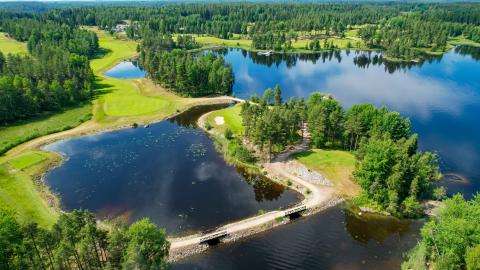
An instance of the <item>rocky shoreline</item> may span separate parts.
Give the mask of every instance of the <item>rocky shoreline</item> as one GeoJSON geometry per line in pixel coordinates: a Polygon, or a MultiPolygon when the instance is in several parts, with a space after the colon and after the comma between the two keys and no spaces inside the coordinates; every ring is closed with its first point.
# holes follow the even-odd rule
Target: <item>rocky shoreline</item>
{"type": "MultiPolygon", "coordinates": [[[[254,235],[258,234],[295,221],[287,218],[283,218],[282,220],[276,220],[254,227],[242,231],[227,235],[227,236],[221,239],[219,245],[236,242],[241,239],[245,239],[250,237],[254,237],[254,235]]],[[[197,244],[175,249],[171,249],[168,260],[171,263],[175,262],[190,256],[204,252],[209,249],[209,244],[204,243],[202,244],[197,244]]],[[[334,197],[323,204],[317,207],[308,209],[303,213],[302,212],[302,217],[313,215],[324,210],[335,206],[345,201],[344,199],[339,197],[334,197]]]]}

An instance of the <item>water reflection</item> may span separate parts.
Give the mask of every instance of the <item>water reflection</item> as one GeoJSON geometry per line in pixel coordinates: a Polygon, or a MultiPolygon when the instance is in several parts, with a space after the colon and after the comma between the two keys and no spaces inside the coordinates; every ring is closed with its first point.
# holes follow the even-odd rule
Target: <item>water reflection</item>
{"type": "Polygon", "coordinates": [[[146,74],[144,70],[140,68],[138,61],[123,61],[109,70],[105,72],[105,76],[106,75],[113,78],[126,79],[145,78],[146,74]]]}
{"type": "Polygon", "coordinates": [[[420,146],[422,150],[436,151],[440,154],[443,173],[453,173],[463,175],[473,184],[468,186],[457,186],[450,190],[464,192],[468,197],[474,192],[480,189],[480,170],[477,166],[480,162],[480,128],[477,117],[480,113],[480,81],[478,77],[480,62],[475,60],[480,54],[480,48],[460,46],[442,56],[431,56],[420,62],[390,63],[385,61],[381,54],[374,52],[350,51],[333,51],[306,55],[284,54],[274,54],[270,56],[263,56],[252,52],[230,49],[221,51],[227,61],[232,63],[236,80],[232,91],[237,97],[247,98],[253,95],[261,95],[266,88],[273,88],[276,84],[280,85],[285,101],[291,97],[307,97],[314,91],[329,92],[347,108],[354,104],[367,102],[397,110],[411,119],[413,130],[420,134],[420,146]]]}
{"type": "Polygon", "coordinates": [[[335,207],[313,216],[298,220],[290,224],[278,227],[265,233],[232,244],[222,245],[204,253],[187,258],[173,265],[172,269],[333,269],[399,269],[403,252],[416,245],[416,238],[420,223],[410,223],[400,222],[391,218],[377,220],[372,218],[365,220],[342,211],[341,207],[335,207]]]}
{"type": "Polygon", "coordinates": [[[63,207],[68,210],[82,208],[94,211],[98,217],[129,223],[146,216],[161,227],[165,227],[168,233],[187,233],[192,230],[202,230],[214,227],[227,222],[244,218],[255,214],[261,209],[268,211],[296,203],[299,199],[298,194],[279,185],[267,181],[262,177],[238,172],[235,168],[225,163],[222,156],[216,151],[211,140],[203,131],[192,127],[193,119],[184,126],[179,126],[181,117],[171,122],[167,121],[152,125],[148,128],[129,129],[81,137],[48,145],[47,150],[63,152],[68,158],[61,166],[48,173],[46,180],[54,192],[59,193],[63,207]]]}
{"type": "Polygon", "coordinates": [[[390,237],[397,234],[400,238],[410,232],[410,226],[413,222],[406,220],[400,220],[396,218],[365,213],[361,216],[357,215],[350,210],[345,210],[345,225],[348,232],[353,239],[363,243],[367,243],[372,240],[381,243],[385,241],[390,237]]]}

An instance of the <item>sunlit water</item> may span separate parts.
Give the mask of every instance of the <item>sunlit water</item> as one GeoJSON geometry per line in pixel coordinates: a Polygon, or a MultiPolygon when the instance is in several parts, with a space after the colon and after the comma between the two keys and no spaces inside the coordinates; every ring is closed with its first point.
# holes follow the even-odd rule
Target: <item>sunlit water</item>
{"type": "Polygon", "coordinates": [[[106,75],[113,78],[126,79],[144,78],[146,76],[146,72],[144,70],[139,67],[137,62],[128,61],[124,61],[105,72],[105,76],[106,75]]]}
{"type": "MultiPolygon", "coordinates": [[[[347,108],[356,103],[371,102],[379,106],[385,105],[410,117],[414,131],[420,134],[422,150],[438,151],[441,157],[442,169],[446,176],[450,192],[463,192],[467,197],[480,188],[480,122],[477,118],[480,114],[480,61],[479,49],[447,53],[442,57],[417,65],[395,65],[382,63],[375,53],[340,52],[315,56],[277,56],[263,57],[236,50],[224,51],[226,60],[232,63],[235,74],[234,94],[245,99],[256,93],[259,97],[264,89],[280,84],[284,98],[294,97],[308,97],[314,90],[333,94],[347,108]]],[[[172,269],[399,269],[405,252],[416,244],[421,222],[409,223],[386,218],[369,218],[359,217],[343,211],[340,206],[238,242],[213,248],[205,253],[188,258],[175,264],[172,269]]]]}
{"type": "MultiPolygon", "coordinates": [[[[192,127],[188,116],[177,120],[179,124],[163,122],[148,129],[125,130],[83,137],[50,145],[50,149],[64,152],[69,158],[66,163],[48,175],[47,180],[61,196],[64,207],[70,209],[81,207],[94,210],[100,217],[119,216],[130,222],[146,215],[171,232],[209,228],[225,222],[251,215],[260,209],[273,209],[297,201],[296,195],[268,182],[260,181],[249,181],[252,185],[247,185],[240,173],[224,163],[204,133],[192,127]]],[[[264,89],[280,84],[285,100],[292,96],[307,97],[314,91],[330,93],[347,108],[353,104],[368,102],[400,111],[411,119],[414,132],[420,133],[420,145],[422,149],[438,152],[450,193],[461,192],[468,197],[480,188],[480,134],[477,117],[480,113],[480,74],[479,50],[463,48],[419,64],[397,65],[384,63],[377,53],[353,52],[339,52],[315,55],[289,56],[276,55],[265,57],[238,50],[222,51],[227,61],[231,63],[235,73],[234,96],[247,98],[254,94],[261,95],[264,89]]],[[[415,245],[421,221],[413,223],[387,218],[359,217],[343,211],[339,206],[318,214],[232,244],[216,246],[205,253],[190,257],[174,264],[173,269],[398,269],[404,252],[415,245]]],[[[124,78],[136,78],[137,67],[124,78]]]]}
{"type": "Polygon", "coordinates": [[[223,51],[226,61],[232,63],[235,75],[234,95],[243,98],[247,98],[254,94],[261,96],[265,89],[279,83],[285,99],[292,97],[307,97],[314,91],[330,93],[347,109],[354,104],[368,102],[380,106],[386,106],[411,118],[413,131],[420,134],[420,146],[422,150],[435,151],[440,155],[442,170],[448,183],[450,193],[462,192],[469,198],[473,192],[480,190],[480,123],[480,56],[480,48],[461,47],[440,57],[435,57],[421,64],[399,65],[384,63],[377,53],[357,52],[339,52],[314,55],[273,55],[268,57],[238,50],[223,51]]]}
{"type": "Polygon", "coordinates": [[[58,142],[47,146],[48,150],[60,152],[67,157],[63,164],[46,175],[46,181],[53,191],[60,195],[62,206],[67,210],[83,208],[94,211],[99,218],[107,218],[122,222],[128,223],[147,216],[160,227],[165,227],[169,233],[183,234],[196,230],[210,229],[227,222],[241,219],[257,214],[260,209],[266,211],[288,206],[295,203],[300,199],[298,194],[268,180],[258,175],[250,175],[237,170],[224,161],[222,155],[217,152],[207,135],[188,121],[189,117],[183,116],[177,121],[165,121],[152,125],[148,128],[141,127],[91,135],[58,142]]]}

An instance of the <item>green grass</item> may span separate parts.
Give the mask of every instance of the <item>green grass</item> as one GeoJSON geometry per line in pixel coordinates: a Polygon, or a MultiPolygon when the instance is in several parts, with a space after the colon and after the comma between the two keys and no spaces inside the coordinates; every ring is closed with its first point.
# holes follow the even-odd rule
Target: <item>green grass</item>
{"type": "MultiPolygon", "coordinates": [[[[211,36],[206,36],[192,35],[199,44],[206,46],[220,46],[234,48],[239,48],[247,50],[257,51],[251,48],[252,40],[246,39],[240,37],[236,37],[233,39],[223,39],[211,36]]],[[[346,49],[348,48],[347,44],[350,42],[352,49],[367,49],[363,44],[359,38],[357,37],[358,29],[354,29],[346,32],[346,38],[335,37],[331,37],[327,38],[329,45],[332,41],[334,45],[340,49],[346,49]],[[357,41],[360,41],[361,46],[357,46],[357,41]]],[[[286,51],[289,52],[312,53],[315,51],[307,50],[306,51],[305,46],[312,40],[308,39],[301,39],[303,40],[292,41],[292,49],[286,51]]],[[[323,39],[320,39],[321,46],[323,46],[323,39]]],[[[318,34],[322,31],[317,31],[318,34]]]]}
{"type": "Polygon", "coordinates": [[[355,157],[350,152],[338,150],[333,150],[314,149],[296,154],[294,158],[310,169],[318,172],[323,175],[335,185],[340,193],[350,197],[354,197],[358,195],[360,191],[359,186],[353,182],[352,172],[355,166],[355,157]]]}
{"type": "Polygon", "coordinates": [[[233,47],[250,48],[251,46],[252,41],[247,39],[242,39],[238,37],[235,37],[235,39],[223,39],[211,36],[207,36],[191,35],[194,36],[196,41],[201,44],[204,45],[222,45],[228,47],[233,47]]]}
{"type": "Polygon", "coordinates": [[[7,37],[5,33],[0,33],[0,51],[4,54],[13,53],[11,54],[16,54],[21,53],[19,54],[24,54],[28,53],[26,43],[17,41],[11,38],[7,37]]]}
{"type": "Polygon", "coordinates": [[[95,27],[84,27],[87,29],[96,33],[99,39],[99,45],[102,50],[105,53],[98,58],[92,60],[90,65],[94,73],[100,73],[105,71],[115,65],[122,60],[134,57],[137,53],[136,50],[138,43],[132,40],[120,39],[116,38],[108,33],[104,31],[99,30],[95,27]]]}
{"type": "Polygon", "coordinates": [[[466,45],[471,46],[480,47],[480,43],[479,42],[475,42],[466,38],[463,36],[457,36],[459,37],[451,38],[448,42],[448,44],[453,46],[460,45],[466,45]]]}
{"type": "Polygon", "coordinates": [[[0,153],[2,153],[13,147],[29,140],[56,132],[66,130],[74,127],[89,119],[91,115],[92,105],[90,104],[86,104],[76,108],[70,109],[60,113],[51,114],[46,116],[40,117],[5,127],[0,127],[0,153]]]}
{"type": "Polygon", "coordinates": [[[211,112],[206,119],[206,123],[210,124],[210,126],[214,128],[215,132],[219,134],[223,134],[228,127],[234,134],[238,135],[243,134],[244,130],[242,123],[242,119],[240,115],[241,105],[237,103],[237,105],[223,109],[211,112]],[[215,117],[223,117],[224,121],[224,124],[218,126],[215,122],[215,117]]]}
{"type": "Polygon", "coordinates": [[[151,95],[155,86],[147,83],[143,80],[121,79],[111,78],[102,74],[107,70],[123,60],[135,57],[137,45],[135,41],[123,39],[119,39],[107,33],[96,28],[86,28],[97,33],[102,51],[107,52],[102,57],[91,61],[91,67],[97,76],[98,84],[102,88],[97,102],[96,110],[94,112],[94,118],[97,122],[104,123],[111,123],[119,120],[119,118],[142,116],[142,117],[155,114],[155,117],[167,115],[174,112],[177,105],[182,105],[183,98],[174,96],[163,91],[163,95],[158,90],[155,94],[151,95]]]}
{"type": "Polygon", "coordinates": [[[46,160],[38,161],[38,157],[33,156],[25,153],[25,158],[21,161],[17,160],[19,166],[29,165],[31,166],[23,170],[18,171],[11,166],[9,162],[0,164],[0,202],[1,207],[6,207],[14,210],[18,220],[23,223],[34,221],[38,223],[41,227],[48,227],[55,223],[58,216],[55,210],[49,207],[41,194],[45,195],[47,191],[41,189],[46,189],[41,184],[33,182],[34,177],[39,171],[42,165],[46,160]],[[37,160],[37,164],[30,163],[37,160]]]}
{"type": "Polygon", "coordinates": [[[45,152],[37,151],[33,151],[21,155],[14,158],[8,161],[8,162],[11,166],[17,170],[23,170],[39,163],[46,160],[48,156],[45,152]]]}

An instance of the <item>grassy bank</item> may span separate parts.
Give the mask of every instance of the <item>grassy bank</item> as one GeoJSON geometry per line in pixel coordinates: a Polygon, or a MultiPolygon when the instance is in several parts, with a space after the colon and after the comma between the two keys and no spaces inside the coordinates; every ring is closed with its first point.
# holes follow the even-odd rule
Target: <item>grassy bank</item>
{"type": "Polygon", "coordinates": [[[32,139],[53,133],[73,128],[90,119],[91,115],[92,106],[90,103],[75,108],[69,109],[59,113],[52,113],[22,122],[4,127],[0,127],[0,155],[15,146],[32,139]]]}
{"type": "Polygon", "coordinates": [[[41,227],[48,227],[54,224],[58,215],[53,206],[58,203],[55,198],[41,182],[39,178],[43,171],[60,160],[57,155],[40,151],[31,151],[20,155],[0,164],[0,206],[12,209],[20,222],[36,221],[41,227]]]}
{"type": "MultiPolygon", "coordinates": [[[[91,67],[96,77],[96,94],[91,104],[87,104],[58,113],[48,115],[6,127],[0,128],[0,146],[4,151],[16,145],[38,137],[64,130],[71,129],[88,120],[82,128],[70,130],[65,136],[74,136],[78,134],[98,130],[113,129],[135,123],[158,121],[176,112],[184,110],[194,105],[199,104],[220,102],[216,99],[204,98],[182,98],[154,84],[149,79],[132,79],[126,80],[107,77],[102,73],[125,59],[136,57],[137,42],[116,38],[95,28],[88,28],[98,34],[101,51],[96,59],[91,61],[91,67]]],[[[0,157],[0,205],[13,209],[17,215],[20,221],[34,221],[44,227],[48,227],[55,222],[59,212],[55,208],[58,199],[49,192],[47,188],[40,180],[39,176],[61,160],[57,154],[34,150],[39,144],[46,142],[47,136],[45,140],[39,139],[30,145],[22,146],[4,156],[0,157]]]]}
{"type": "Polygon", "coordinates": [[[353,180],[352,172],[353,172],[355,164],[355,157],[350,153],[346,151],[334,150],[313,149],[308,151],[302,152],[294,155],[294,158],[308,168],[325,176],[328,180],[334,184],[339,194],[351,198],[358,196],[360,193],[360,188],[353,180]]]}
{"type": "Polygon", "coordinates": [[[214,139],[216,146],[228,162],[251,170],[257,172],[261,170],[254,162],[255,160],[247,148],[242,145],[242,137],[244,132],[244,128],[242,124],[242,119],[240,115],[241,105],[239,104],[224,109],[213,111],[207,114],[202,123],[200,123],[201,127],[209,132],[210,136],[214,139]],[[225,136],[225,132],[228,128],[232,133],[232,137],[228,138],[225,136]]]}
{"type": "MultiPolygon", "coordinates": [[[[237,36],[230,39],[222,39],[217,37],[205,35],[192,35],[198,43],[207,48],[217,47],[236,48],[251,51],[266,51],[252,48],[252,40],[244,37],[237,36]]],[[[357,32],[353,30],[343,38],[332,36],[319,40],[323,49],[319,50],[330,50],[323,48],[323,43],[326,38],[328,44],[333,44],[337,49],[368,50],[368,49],[360,39],[355,36],[357,32]]],[[[304,48],[313,40],[309,39],[300,39],[296,40],[292,40],[292,48],[283,50],[280,52],[289,53],[316,53],[320,51],[314,51],[304,48]]]]}
{"type": "Polygon", "coordinates": [[[0,50],[3,54],[7,54],[11,53],[12,54],[16,54],[20,53],[23,54],[27,54],[28,52],[26,43],[17,41],[13,39],[8,37],[5,33],[0,32],[0,50]]]}

